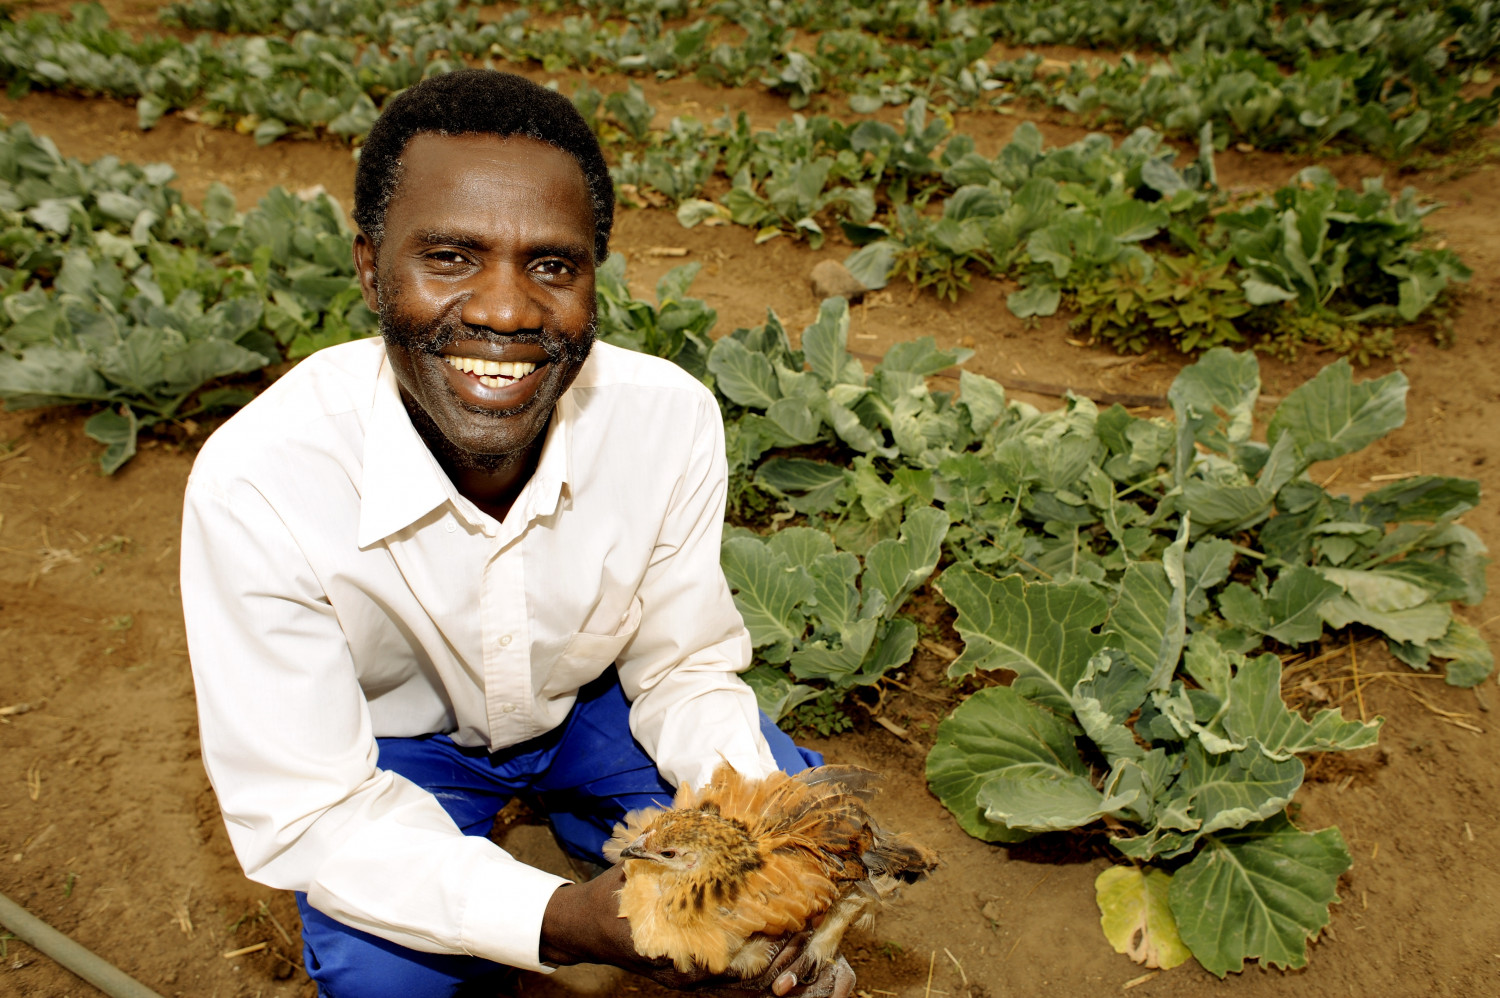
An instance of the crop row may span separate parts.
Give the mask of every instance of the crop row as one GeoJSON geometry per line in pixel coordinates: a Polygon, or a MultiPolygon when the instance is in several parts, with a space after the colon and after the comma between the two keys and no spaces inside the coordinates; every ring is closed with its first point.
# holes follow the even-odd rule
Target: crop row
{"type": "MultiPolygon", "coordinates": [[[[1335,2],[1275,2],[1249,0],[1209,3],[1198,0],[1012,0],[1003,4],[974,4],[925,0],[878,0],[857,4],[826,0],[783,0],[771,5],[740,0],[526,0],[520,8],[547,14],[582,15],[617,25],[621,22],[658,30],[669,25],[690,27],[711,16],[732,22],[755,15],[783,27],[818,33],[856,29],[890,40],[934,44],[956,37],[986,35],[1025,45],[1059,44],[1118,49],[1152,48],[1169,51],[1196,38],[1221,48],[1263,51],[1291,65],[1302,51],[1392,45],[1408,56],[1430,60],[1429,50],[1439,45],[1463,67],[1495,56],[1500,32],[1493,6],[1483,0],[1451,0],[1437,5],[1426,0],[1339,0],[1335,2]]],[[[307,29],[355,34],[394,9],[408,10],[403,16],[424,16],[400,0],[181,0],[163,7],[162,20],[192,28],[249,33],[284,33],[307,29]]]]}
{"type": "MultiPolygon", "coordinates": [[[[844,92],[856,113],[921,99],[936,107],[986,107],[1020,98],[1043,101],[1093,124],[1152,125],[1169,135],[1194,136],[1208,122],[1220,139],[1276,149],[1350,144],[1395,157],[1421,149],[1449,149],[1497,119],[1500,97],[1467,97],[1462,86],[1493,53],[1496,24],[1457,3],[1436,10],[1389,8],[1330,23],[1326,15],[1265,20],[1250,37],[1265,50],[1231,44],[1243,33],[1207,25],[1161,61],[1077,64],[1052,74],[1038,55],[989,60],[994,39],[1038,35],[1010,5],[943,6],[925,20],[901,21],[908,4],[887,5],[852,20],[809,4],[775,13],[761,5],[723,0],[703,16],[670,28],[655,9],[632,13],[631,19],[597,21],[588,13],[565,18],[560,26],[532,27],[525,7],[488,22],[458,0],[428,0],[406,8],[375,0],[330,0],[240,8],[203,0],[171,9],[180,24],[294,31],[293,36],[253,35],[185,41],[113,30],[100,7],[80,4],[68,20],[51,14],[0,23],[0,71],[14,94],[30,87],[63,88],[138,100],[144,128],[168,110],[195,107],[232,120],[269,142],[290,129],[324,129],[350,138],[362,135],[385,96],[432,72],[492,56],[545,67],[675,75],[690,73],[726,87],[759,83],[787,96],[793,109],[834,88],[844,92]],[[797,45],[796,24],[818,27],[816,41],[797,45]],[[916,42],[895,42],[881,34],[902,26],[916,42]]],[[[1240,25],[1262,8],[1243,3],[1217,13],[1240,25]]]]}
{"type": "Polygon", "coordinates": [[[1186,351],[1256,338],[1274,348],[1292,348],[1304,341],[1363,352],[1380,348],[1378,329],[1414,321],[1469,272],[1452,251],[1425,246],[1422,219],[1433,206],[1419,206],[1411,188],[1393,196],[1373,179],[1357,190],[1342,187],[1322,168],[1305,169],[1260,202],[1234,202],[1217,187],[1209,129],[1205,125],[1198,158],[1182,167],[1159,134],[1141,128],[1117,145],[1099,133],[1064,147],[1045,149],[1039,129],[1026,122],[994,157],[983,156],[941,116],[929,118],[920,99],[905,110],[902,129],[872,120],[850,126],[823,116],[782,122],[773,130],[751,131],[743,116],[706,126],[676,117],[663,132],[651,132],[652,110],[634,89],[602,100],[586,92],[576,98],[591,117],[603,110],[618,124],[624,151],[614,173],[625,194],[666,199],[686,225],[725,220],[756,229],[760,239],[786,234],[820,245],[832,223],[860,248],[847,262],[865,285],[879,289],[894,275],[954,299],[976,273],[1014,276],[1024,287],[1009,300],[1017,316],[1052,315],[1067,295],[1091,337],[1138,352],[1154,339],[1167,339],[1186,351]],[[729,189],[713,201],[696,196],[717,174],[729,179],[729,189]]]}
{"type": "MultiPolygon", "coordinates": [[[[806,0],[767,5],[744,0],[592,2],[528,4],[501,22],[509,28],[525,25],[529,10],[575,13],[558,27],[505,32],[505,39],[527,57],[589,69],[605,67],[673,73],[696,71],[706,48],[696,40],[732,24],[749,38],[796,29],[813,33],[816,68],[834,85],[847,86],[846,71],[881,62],[874,47],[852,40],[855,35],[930,49],[956,42],[1001,41],[1017,45],[1071,45],[1105,49],[1174,52],[1196,44],[1222,52],[1255,52],[1289,69],[1326,56],[1382,54],[1390,75],[1431,87],[1441,73],[1460,74],[1491,61],[1500,50],[1500,15],[1487,0],[1444,2],[1278,3],[1266,0],[1215,3],[1202,0],[1026,0],[982,5],[906,0],[853,4],[806,0]],[[648,39],[655,37],[666,42],[651,53],[648,39]],[[853,67],[848,55],[856,50],[863,55],[853,67]]],[[[162,20],[187,27],[262,34],[310,30],[389,41],[389,19],[436,25],[456,15],[458,3],[400,6],[388,0],[189,0],[164,7],[162,20]]],[[[885,56],[896,65],[906,65],[913,57],[899,52],[885,56]]]]}
{"type": "MultiPolygon", "coordinates": [[[[1018,316],[1050,315],[1068,295],[1091,335],[1125,349],[1143,350],[1150,336],[1165,337],[1187,350],[1254,338],[1289,349],[1307,341],[1368,354],[1388,348],[1387,326],[1416,320],[1467,270],[1451,252],[1422,247],[1422,209],[1411,194],[1343,190],[1323,171],[1305,171],[1263,205],[1233,206],[1214,186],[1210,124],[1200,127],[1200,160],[1179,170],[1159,135],[1141,129],[1116,147],[1100,135],[1061,149],[1045,150],[1035,126],[1025,125],[998,155],[987,159],[941,115],[929,116],[922,97],[907,106],[901,129],[871,119],[848,125],[829,117],[794,117],[772,130],[752,131],[743,116],[710,125],[675,117],[664,130],[652,130],[655,113],[637,87],[605,96],[585,84],[574,98],[607,142],[621,149],[614,175],[623,192],[655,192],[676,206],[684,225],[718,218],[753,227],[764,239],[784,232],[820,245],[831,224],[864,249],[850,259],[856,274],[878,288],[894,274],[953,298],[968,285],[972,273],[1015,276],[1025,287],[1010,302],[1018,316]],[[700,197],[719,176],[730,186],[717,202],[700,197]]],[[[33,39],[0,33],[0,63],[28,60],[31,75],[137,98],[143,125],[207,87],[204,117],[273,140],[294,125],[362,136],[378,112],[375,100],[452,65],[444,40],[429,36],[409,52],[393,42],[390,52],[304,31],[291,41],[262,37],[126,43],[97,6],[83,6],[71,21],[28,20],[33,39]],[[46,26],[66,26],[76,39],[48,48],[46,26]]],[[[391,36],[412,10],[453,10],[453,0],[428,0],[421,8],[388,9],[370,21],[391,36]]]]}

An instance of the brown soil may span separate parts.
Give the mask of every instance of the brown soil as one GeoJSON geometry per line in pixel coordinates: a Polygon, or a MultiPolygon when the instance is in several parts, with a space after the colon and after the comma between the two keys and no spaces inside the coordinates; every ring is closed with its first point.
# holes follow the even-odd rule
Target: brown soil
{"type": "MultiPolygon", "coordinates": [[[[180,493],[204,428],[184,427],[152,440],[120,474],[102,478],[80,412],[0,413],[0,707],[29,703],[32,709],[0,718],[0,891],[166,996],[307,996],[291,897],[247,882],[234,862],[201,765],[176,580],[180,493]],[[224,954],[264,942],[260,951],[228,959],[224,954]]],[[[1099,840],[1061,836],[1006,850],[966,837],[924,787],[925,745],[956,697],[937,658],[924,649],[907,674],[917,693],[890,692],[883,716],[911,732],[905,741],[860,716],[858,731],[818,745],[834,760],[869,764],[891,774],[883,814],[940,849],[944,868],[855,942],[850,956],[866,996],[1082,996],[1131,990],[1132,998],[1500,995],[1500,752],[1494,684],[1463,692],[1430,678],[1408,678],[1373,642],[1355,650],[1367,683],[1355,699],[1346,656],[1315,675],[1348,712],[1388,717],[1380,748],[1318,762],[1299,800],[1303,827],[1340,826],[1356,863],[1304,972],[1248,971],[1221,983],[1192,964],[1138,983],[1143,970],[1110,950],[1099,929],[1091,882],[1109,862],[1099,840]]],[[[1440,472],[1479,478],[1490,496],[1500,484],[1500,355],[1495,348],[1500,189],[1491,165],[1456,180],[1421,174],[1406,180],[1448,205],[1429,220],[1477,272],[1453,313],[1453,347],[1441,350],[1425,332],[1402,333],[1411,385],[1408,425],[1368,451],[1314,471],[1357,494],[1379,473],[1440,472]]],[[[345,146],[289,141],[258,150],[249,139],[168,116],[152,133],[137,132],[131,107],[36,94],[18,102],[0,99],[0,113],[54,137],[66,155],[171,162],[192,201],[215,179],[229,184],[246,208],[272,185],[323,186],[348,206],[353,163],[345,146]]],[[[1072,342],[1064,320],[1022,323],[1004,309],[1005,283],[982,279],[954,306],[897,286],[856,310],[851,347],[876,356],[898,340],[924,334],[976,348],[970,368],[993,377],[1162,396],[1183,359],[1162,350],[1128,365],[1072,342]]],[[[680,259],[652,253],[673,246],[705,265],[693,291],[719,310],[719,331],[762,321],[767,306],[798,330],[817,314],[806,276],[819,259],[842,259],[849,247],[831,244],[818,253],[783,238],[759,247],[742,228],[682,229],[667,211],[622,211],[615,237],[639,294],[680,259]]],[[[0,994],[55,996],[96,994],[28,945],[0,942],[0,994]]],[[[729,93],[678,81],[646,88],[665,115],[745,106],[764,124],[787,112],[765,93],[729,93]]],[[[658,993],[612,971],[576,968],[519,985],[528,995],[658,993]]],[[[1276,185],[1305,162],[1252,152],[1220,157],[1225,184],[1276,185]]],[[[508,827],[505,844],[536,863],[566,869],[542,827],[522,820],[508,827]]],[[[1262,359],[1266,393],[1281,396],[1332,358],[1307,355],[1294,364],[1262,359]]],[[[987,153],[999,148],[1021,117],[971,116],[960,122],[987,153]]],[[[1465,521],[1491,542],[1500,537],[1500,515],[1491,499],[1465,521]]],[[[1383,168],[1371,159],[1325,160],[1347,183],[1383,168]]],[[[1496,599],[1459,613],[1492,635],[1496,599]]],[[[1049,143],[1071,142],[1079,131],[1043,123],[1049,143]]],[[[1373,377],[1397,366],[1384,361],[1364,372],[1373,377]]],[[[1043,407],[1057,398],[1016,393],[1043,407]]]]}

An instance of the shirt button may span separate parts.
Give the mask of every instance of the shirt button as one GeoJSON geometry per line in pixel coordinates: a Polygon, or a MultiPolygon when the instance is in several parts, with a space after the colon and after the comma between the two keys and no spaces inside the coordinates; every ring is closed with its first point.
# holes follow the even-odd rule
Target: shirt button
{"type": "Polygon", "coordinates": [[[502,647],[507,646],[512,642],[512,637],[510,634],[506,634],[499,639],[499,643],[502,647]]]}
{"type": "Polygon", "coordinates": [[[510,703],[506,703],[501,708],[502,712],[507,714],[515,712],[517,709],[517,705],[510,703]]]}
{"type": "Polygon", "coordinates": [[[456,523],[452,519],[448,519],[445,523],[445,530],[450,533],[455,532],[456,528],[456,523]]]}

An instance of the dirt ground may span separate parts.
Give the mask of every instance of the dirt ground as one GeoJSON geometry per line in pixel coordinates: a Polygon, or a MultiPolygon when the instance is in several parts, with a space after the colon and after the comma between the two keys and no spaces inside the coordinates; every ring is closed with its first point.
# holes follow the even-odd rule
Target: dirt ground
{"type": "MultiPolygon", "coordinates": [[[[153,440],[115,477],[102,477],[80,412],[0,413],[0,707],[30,704],[30,711],[0,716],[0,891],[167,997],[301,998],[312,993],[301,967],[296,910],[289,895],[249,883],[237,869],[200,762],[176,574],[181,490],[208,427],[181,427],[153,440]]],[[[1500,721],[1494,681],[1467,692],[1403,669],[1374,642],[1357,645],[1363,711],[1388,718],[1379,748],[1316,762],[1298,799],[1302,827],[1339,826],[1356,861],[1306,971],[1285,973],[1252,967],[1221,982],[1192,964],[1153,977],[1111,950],[1100,932],[1091,883],[1109,861],[1100,839],[1055,835],[1009,850],[967,838],[926,789],[921,769],[934,729],[956,698],[939,661],[924,649],[907,674],[917,693],[890,692],[884,716],[911,732],[906,741],[860,716],[856,732],[817,744],[832,760],[867,764],[891,774],[880,813],[939,849],[944,867],[855,941],[849,954],[865,996],[1079,996],[1129,992],[1132,998],[1500,995],[1500,721]]],[[[1500,290],[1500,175],[1488,164],[1453,180],[1440,173],[1393,177],[1446,204],[1429,222],[1476,271],[1452,313],[1453,346],[1441,349],[1425,330],[1401,334],[1411,390],[1407,425],[1368,451],[1313,471],[1357,495],[1377,476],[1416,471],[1477,477],[1487,498],[1465,521],[1493,545],[1500,536],[1500,380],[1496,305],[1500,290]]],[[[322,186],[349,206],[353,164],[346,146],[289,140],[258,150],[248,138],[169,116],[150,134],[136,131],[134,109],[106,101],[38,95],[0,103],[0,115],[54,137],[65,155],[171,162],[192,202],[216,179],[229,184],[245,209],[272,185],[322,186]]],[[[1162,397],[1184,359],[1160,350],[1130,365],[1074,342],[1063,318],[1028,325],[1004,309],[1005,283],[976,278],[973,291],[951,306],[899,284],[856,310],[851,347],[876,356],[898,340],[926,334],[977,350],[970,368],[995,378],[1162,397]]],[[[639,294],[679,258],[652,254],[668,246],[705,265],[692,291],[719,310],[719,332],[759,322],[771,306],[795,331],[817,314],[806,275],[821,258],[841,259],[850,249],[833,241],[819,253],[783,238],[758,247],[742,228],[683,230],[668,211],[622,210],[614,238],[639,294]]],[[[23,943],[0,940],[0,995],[84,997],[98,993],[23,943]]],[[[711,118],[728,101],[768,123],[787,112],[766,94],[718,91],[679,81],[646,87],[663,116],[689,112],[711,118]]],[[[575,967],[548,978],[525,976],[520,994],[665,994],[612,971],[575,967]]],[[[1251,152],[1220,157],[1222,182],[1251,188],[1277,185],[1307,161],[1251,152]]],[[[566,869],[543,827],[521,819],[506,828],[503,844],[538,864],[566,869]]],[[[1265,392],[1281,396],[1332,358],[1308,354],[1294,363],[1262,359],[1265,392]]],[[[961,117],[986,154],[996,151],[1022,117],[961,117]]],[[[1347,653],[1312,673],[1358,714],[1347,653]]],[[[1383,169],[1371,159],[1324,159],[1346,184],[1383,169]]],[[[1494,641],[1498,600],[1458,611],[1494,641]]],[[[1037,116],[1050,145],[1071,141],[1083,133],[1037,116]]],[[[1050,408],[1056,397],[1016,391],[1015,397],[1050,408]]],[[[1397,366],[1383,361],[1362,372],[1373,377],[1397,366]]]]}

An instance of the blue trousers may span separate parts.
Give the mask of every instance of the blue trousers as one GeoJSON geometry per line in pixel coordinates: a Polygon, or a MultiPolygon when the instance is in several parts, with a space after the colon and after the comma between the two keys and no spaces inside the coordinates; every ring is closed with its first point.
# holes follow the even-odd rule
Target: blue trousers
{"type": "MultiPolygon", "coordinates": [[[[445,735],[378,739],[379,765],[431,791],[466,835],[487,836],[500,809],[518,792],[528,793],[545,812],[562,847],[577,858],[603,863],[602,847],[626,811],[669,804],[674,792],[628,729],[628,704],[611,670],[581,691],[576,706],[562,725],[545,735],[496,753],[458,746],[445,735]]],[[[416,952],[341,923],[308,905],[305,893],[295,895],[302,916],[305,966],[323,998],[456,998],[464,994],[493,994],[506,982],[509,969],[477,957],[416,952]]],[[[820,753],[799,747],[763,713],[760,725],[779,767],[790,773],[824,763],[820,753]]]]}

